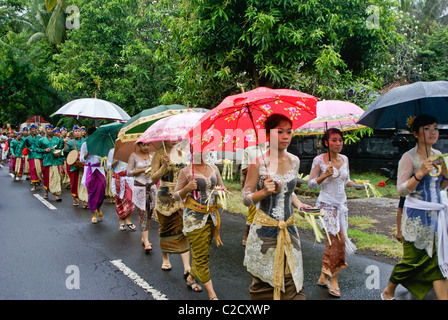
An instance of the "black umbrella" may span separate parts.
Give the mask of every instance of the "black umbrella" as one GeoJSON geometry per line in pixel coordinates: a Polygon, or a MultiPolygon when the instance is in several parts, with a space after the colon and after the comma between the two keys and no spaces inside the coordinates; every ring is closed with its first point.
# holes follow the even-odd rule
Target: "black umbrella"
{"type": "Polygon", "coordinates": [[[362,124],[374,129],[383,129],[387,128],[404,129],[408,129],[407,121],[411,118],[423,114],[434,116],[440,123],[448,123],[448,81],[435,81],[431,82],[419,82],[394,88],[374,101],[367,109],[357,122],[357,124],[362,124]]]}

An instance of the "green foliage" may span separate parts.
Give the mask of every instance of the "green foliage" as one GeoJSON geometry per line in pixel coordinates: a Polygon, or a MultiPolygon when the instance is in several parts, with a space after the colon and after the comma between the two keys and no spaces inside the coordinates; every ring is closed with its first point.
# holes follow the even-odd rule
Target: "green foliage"
{"type": "MultiPolygon", "coordinates": [[[[260,86],[292,88],[315,95],[322,99],[338,99],[351,101],[364,108],[374,100],[378,91],[386,84],[399,80],[440,80],[448,78],[447,47],[446,4],[438,0],[392,2],[387,0],[308,0],[170,0],[150,1],[112,0],[0,0],[0,122],[11,122],[17,125],[27,117],[36,113],[47,117],[68,101],[82,97],[97,97],[117,103],[131,115],[157,105],[178,103],[195,107],[214,108],[225,96],[260,86]],[[80,28],[66,28],[67,5],[74,5],[79,9],[80,28]],[[378,25],[370,28],[367,21],[378,13],[378,25]],[[372,4],[374,9],[367,10],[372,4]]],[[[347,134],[346,142],[356,141],[365,131],[347,134]]],[[[66,119],[56,117],[54,121],[71,122],[66,119]]]]}
{"type": "Polygon", "coordinates": [[[176,70],[176,90],[172,96],[186,98],[200,106],[207,107],[219,102],[226,94],[238,92],[240,86],[250,89],[257,86],[282,87],[293,87],[326,99],[343,97],[346,90],[355,84],[363,83],[367,79],[372,86],[378,85],[378,80],[369,70],[381,63],[381,57],[392,37],[393,29],[388,27],[394,18],[389,1],[306,1],[286,1],[254,0],[250,1],[234,0],[194,0],[188,1],[162,0],[161,5],[178,7],[177,14],[168,16],[163,22],[170,31],[170,41],[160,49],[165,51],[165,57],[178,55],[178,63],[176,70]],[[366,9],[369,4],[374,4],[381,8],[382,23],[378,29],[367,29],[366,24],[366,9]]]}

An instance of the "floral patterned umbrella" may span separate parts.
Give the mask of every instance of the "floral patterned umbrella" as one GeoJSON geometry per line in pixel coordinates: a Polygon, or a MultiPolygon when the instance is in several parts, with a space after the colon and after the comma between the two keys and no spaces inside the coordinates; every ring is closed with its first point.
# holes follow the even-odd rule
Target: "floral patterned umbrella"
{"type": "Polygon", "coordinates": [[[136,142],[151,143],[165,141],[181,141],[186,134],[205,114],[201,112],[185,112],[185,113],[174,115],[161,119],[157,121],[148,128],[140,137],[136,142]]]}
{"type": "Polygon", "coordinates": [[[317,97],[294,90],[286,89],[272,89],[260,87],[253,90],[243,93],[226,97],[217,107],[207,112],[185,137],[189,139],[193,152],[206,151],[229,151],[233,152],[250,146],[267,142],[264,126],[265,121],[269,115],[276,113],[282,114],[291,119],[293,130],[310,121],[316,117],[316,109],[317,97]]]}
{"type": "Polygon", "coordinates": [[[364,110],[355,104],[347,101],[333,100],[325,100],[317,102],[317,107],[316,111],[317,117],[294,131],[292,135],[313,135],[324,134],[328,128],[337,128],[344,132],[346,131],[364,128],[365,126],[355,123],[361,117],[364,112],[364,110]]]}

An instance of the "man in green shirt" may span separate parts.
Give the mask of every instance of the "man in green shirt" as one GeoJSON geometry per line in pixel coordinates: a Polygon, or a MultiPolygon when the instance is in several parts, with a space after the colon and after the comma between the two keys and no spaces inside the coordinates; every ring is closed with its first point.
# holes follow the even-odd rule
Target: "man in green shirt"
{"type": "Polygon", "coordinates": [[[38,133],[37,125],[33,124],[30,127],[30,134],[25,139],[25,147],[29,150],[28,155],[29,170],[31,182],[33,186],[30,191],[36,191],[37,186],[38,186],[42,179],[42,168],[43,166],[42,153],[38,152],[38,144],[41,137],[38,133]]]}
{"type": "Polygon", "coordinates": [[[52,135],[54,127],[50,124],[45,127],[46,136],[40,139],[38,145],[38,151],[43,154],[43,167],[42,171],[43,175],[43,182],[45,190],[44,198],[48,200],[48,191],[54,195],[56,201],[63,201],[59,197],[61,194],[61,176],[59,170],[59,166],[60,162],[57,155],[55,152],[59,149],[61,154],[64,145],[64,141],[52,135]]]}
{"type": "MultiPolygon", "coordinates": [[[[83,174],[83,170],[73,166],[70,166],[70,170],[69,174],[71,186],[71,193],[73,197],[73,206],[78,206],[80,202],[85,208],[87,206],[88,196],[87,190],[81,182],[83,174]]],[[[86,140],[83,138],[81,138],[81,129],[77,124],[73,128],[73,139],[69,139],[66,143],[64,148],[64,152],[67,156],[72,150],[78,150],[78,161],[79,159],[79,153],[81,149],[82,143],[86,140]]]]}
{"type": "Polygon", "coordinates": [[[10,152],[12,157],[13,165],[14,181],[21,181],[23,173],[24,167],[23,155],[22,153],[24,148],[24,144],[23,137],[22,133],[18,132],[16,135],[16,138],[11,141],[10,148],[10,152]]]}

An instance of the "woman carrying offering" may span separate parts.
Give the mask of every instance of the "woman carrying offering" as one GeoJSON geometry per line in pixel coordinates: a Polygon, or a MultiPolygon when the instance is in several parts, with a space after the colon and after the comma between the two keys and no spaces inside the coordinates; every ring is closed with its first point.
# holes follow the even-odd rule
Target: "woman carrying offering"
{"type": "Polygon", "coordinates": [[[297,208],[310,207],[300,202],[294,192],[300,163],[299,158],[285,151],[292,140],[292,130],[291,121],[283,115],[273,114],[265,120],[265,126],[270,148],[265,154],[257,158],[249,167],[243,192],[243,203],[247,206],[259,205],[247,238],[244,264],[252,275],[253,279],[250,289],[250,299],[291,299],[304,300],[302,255],[299,234],[294,222],[293,211],[293,206],[297,208]]]}
{"type": "Polygon", "coordinates": [[[345,187],[354,187],[358,189],[364,188],[364,186],[356,184],[350,180],[349,171],[349,162],[346,156],[341,154],[343,143],[342,133],[339,129],[331,128],[326,131],[322,140],[329,152],[318,156],[314,158],[308,184],[309,188],[315,188],[321,185],[321,190],[315,206],[322,209],[324,213],[323,218],[328,235],[323,256],[321,273],[317,283],[318,285],[328,287],[329,294],[336,297],[340,297],[340,289],[338,285],[338,273],[347,266],[345,259],[345,252],[354,253],[356,249],[355,245],[351,242],[347,235],[348,217],[348,211],[346,200],[345,187]],[[329,282],[327,277],[331,277],[329,282]]]}
{"type": "Polygon", "coordinates": [[[448,171],[443,159],[439,165],[430,158],[440,156],[441,152],[431,147],[437,142],[439,135],[437,120],[433,117],[425,115],[419,115],[414,121],[411,127],[414,136],[417,140],[417,145],[403,155],[398,165],[397,186],[398,192],[401,197],[406,197],[403,208],[401,223],[403,250],[402,260],[394,267],[387,286],[381,294],[383,300],[395,300],[395,290],[399,283],[419,299],[423,299],[432,287],[438,299],[444,300],[448,299],[448,285],[446,279],[448,275],[448,239],[446,211],[446,190],[442,190],[448,186],[448,171]],[[436,164],[441,166],[441,175],[434,174],[436,164]]]}
{"type": "MultiPolygon", "coordinates": [[[[148,234],[150,219],[152,218],[154,209],[156,188],[150,177],[151,161],[151,157],[149,153],[150,147],[149,143],[137,142],[137,150],[129,156],[127,167],[127,177],[134,177],[134,185],[132,193],[132,201],[139,215],[139,225],[142,236],[142,243],[144,246],[145,253],[149,253],[152,249],[152,245],[149,241],[148,234]]],[[[132,231],[136,230],[136,226],[129,222],[126,226],[132,231]]]]}
{"type": "Polygon", "coordinates": [[[162,253],[162,270],[167,271],[171,270],[171,266],[169,258],[169,254],[180,254],[184,268],[184,277],[186,277],[190,269],[190,261],[189,244],[187,239],[183,232],[182,207],[182,203],[174,198],[174,190],[178,178],[179,172],[185,165],[186,160],[183,156],[181,151],[175,146],[175,142],[165,141],[165,147],[158,150],[154,155],[152,162],[152,173],[151,178],[155,183],[160,182],[156,198],[155,210],[159,224],[159,240],[162,253]]]}
{"type": "Polygon", "coordinates": [[[209,251],[210,245],[214,236],[218,245],[222,244],[219,235],[220,219],[218,210],[221,206],[216,203],[217,196],[215,191],[215,187],[224,187],[219,170],[215,165],[205,163],[202,158],[202,153],[193,153],[193,163],[180,171],[174,195],[175,199],[179,201],[184,201],[183,216],[184,226],[184,230],[190,243],[192,254],[192,266],[188,276],[186,278],[188,286],[194,291],[202,291],[199,286],[194,280],[197,279],[204,284],[210,300],[216,300],[218,299],[214,290],[209,269],[209,251]],[[192,174],[194,171],[194,180],[192,174]]]}

